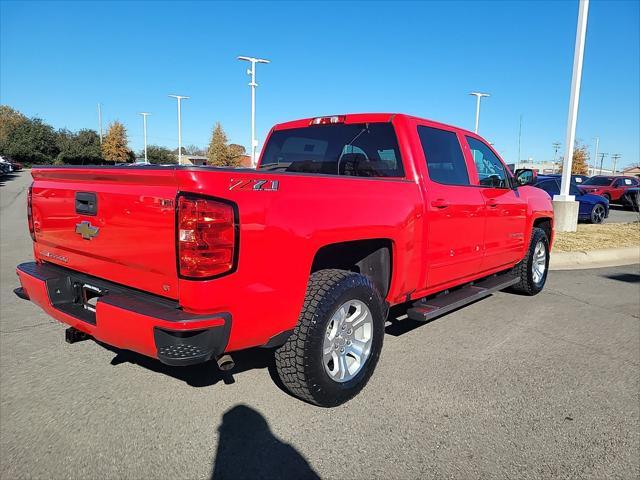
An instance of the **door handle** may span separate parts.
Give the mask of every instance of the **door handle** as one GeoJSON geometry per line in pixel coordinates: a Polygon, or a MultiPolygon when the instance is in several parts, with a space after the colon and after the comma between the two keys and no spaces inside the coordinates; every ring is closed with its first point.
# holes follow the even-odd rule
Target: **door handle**
{"type": "Polygon", "coordinates": [[[432,200],[431,205],[436,208],[441,209],[447,208],[449,206],[449,202],[442,198],[432,200]]]}
{"type": "Polygon", "coordinates": [[[495,199],[488,199],[487,202],[487,206],[493,208],[497,207],[498,203],[495,199]]]}

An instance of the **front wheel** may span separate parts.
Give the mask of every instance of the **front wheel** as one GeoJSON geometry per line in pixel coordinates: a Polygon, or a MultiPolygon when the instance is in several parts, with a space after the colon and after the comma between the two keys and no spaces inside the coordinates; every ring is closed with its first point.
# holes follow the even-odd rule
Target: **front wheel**
{"type": "Polygon", "coordinates": [[[363,389],[374,371],[382,348],[384,332],[384,302],[370,279],[363,275],[348,271],[333,269],[314,272],[309,279],[303,307],[298,324],[286,343],[276,351],[276,370],[284,386],[295,396],[311,403],[325,407],[337,406],[351,399],[363,389]]]}
{"type": "Polygon", "coordinates": [[[542,291],[546,281],[549,263],[549,241],[546,233],[542,228],[533,227],[529,248],[525,257],[514,269],[514,273],[520,277],[520,281],[512,287],[514,291],[528,295],[535,295],[542,291]]]}
{"type": "Polygon", "coordinates": [[[593,206],[591,213],[590,218],[591,223],[596,224],[600,224],[604,221],[606,214],[605,207],[600,203],[598,203],[593,206]]]}

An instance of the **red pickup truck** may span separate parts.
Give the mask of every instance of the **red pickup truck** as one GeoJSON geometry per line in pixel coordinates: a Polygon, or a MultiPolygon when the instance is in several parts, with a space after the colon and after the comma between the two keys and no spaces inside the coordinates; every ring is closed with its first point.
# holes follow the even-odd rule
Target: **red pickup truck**
{"type": "Polygon", "coordinates": [[[294,396],[321,406],[335,406],[355,396],[367,382],[380,358],[388,307],[409,302],[407,315],[423,322],[507,287],[534,296],[545,284],[553,235],[553,210],[546,192],[517,182],[493,148],[478,135],[462,129],[402,114],[352,114],[299,120],[277,125],[270,132],[257,169],[230,169],[192,166],[88,167],[33,168],[28,200],[28,216],[35,261],[17,266],[21,286],[15,293],[39,305],[51,316],[68,325],[68,342],[89,338],[155,358],[169,365],[188,365],[215,359],[223,370],[234,365],[229,353],[258,346],[274,348],[276,368],[283,383],[294,396]]]}

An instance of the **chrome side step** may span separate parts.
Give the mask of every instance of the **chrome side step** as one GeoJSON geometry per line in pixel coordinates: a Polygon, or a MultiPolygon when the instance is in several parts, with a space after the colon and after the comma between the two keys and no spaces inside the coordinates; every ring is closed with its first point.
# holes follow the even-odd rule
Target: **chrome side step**
{"type": "Polygon", "coordinates": [[[417,321],[429,321],[437,317],[488,296],[497,291],[502,290],[519,282],[520,278],[513,276],[510,272],[505,274],[495,275],[469,285],[440,295],[435,297],[426,298],[419,300],[414,303],[412,308],[408,309],[407,316],[411,319],[417,321]]]}

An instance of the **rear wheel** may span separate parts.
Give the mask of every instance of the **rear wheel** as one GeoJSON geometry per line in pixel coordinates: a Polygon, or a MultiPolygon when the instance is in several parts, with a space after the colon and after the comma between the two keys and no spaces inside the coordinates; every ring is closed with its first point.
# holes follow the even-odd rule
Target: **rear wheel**
{"type": "Polygon", "coordinates": [[[594,205],[591,212],[590,219],[591,223],[596,224],[601,224],[604,220],[606,215],[606,211],[604,206],[600,203],[594,205]]]}
{"type": "Polygon", "coordinates": [[[359,393],[369,380],[376,366],[382,347],[384,331],[384,303],[369,277],[352,272],[334,269],[328,269],[313,273],[310,277],[303,307],[298,324],[286,343],[276,351],[276,369],[283,384],[292,394],[308,402],[325,407],[337,406],[349,400],[359,393]]]}
{"type": "Polygon", "coordinates": [[[549,261],[549,241],[546,232],[540,228],[534,227],[532,233],[529,248],[525,257],[514,269],[514,273],[520,277],[520,281],[512,287],[512,290],[521,293],[532,296],[538,294],[544,287],[547,277],[549,261]]]}

